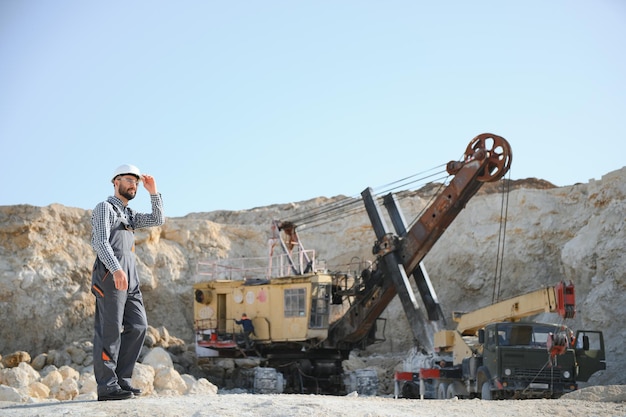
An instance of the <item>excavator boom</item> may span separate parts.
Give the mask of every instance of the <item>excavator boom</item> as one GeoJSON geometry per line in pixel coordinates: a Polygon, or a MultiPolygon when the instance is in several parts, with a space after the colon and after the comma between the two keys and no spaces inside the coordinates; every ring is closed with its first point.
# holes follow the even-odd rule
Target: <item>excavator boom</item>
{"type": "Polygon", "coordinates": [[[391,232],[370,189],[363,190],[362,197],[377,239],[373,250],[378,259],[376,277],[343,318],[333,324],[329,331],[329,344],[355,343],[369,333],[376,320],[396,294],[398,294],[417,343],[425,350],[432,350],[432,330],[429,321],[443,320],[436,296],[422,263],[423,259],[446,229],[485,182],[498,181],[508,171],[512,158],[511,147],[503,137],[487,133],[475,137],[468,145],[462,161],[450,161],[447,166],[448,173],[455,176],[412,227],[408,229],[398,206],[391,195],[385,196],[385,204],[396,233],[391,232]],[[427,316],[422,312],[409,282],[410,275],[414,279],[425,307],[427,316]]]}

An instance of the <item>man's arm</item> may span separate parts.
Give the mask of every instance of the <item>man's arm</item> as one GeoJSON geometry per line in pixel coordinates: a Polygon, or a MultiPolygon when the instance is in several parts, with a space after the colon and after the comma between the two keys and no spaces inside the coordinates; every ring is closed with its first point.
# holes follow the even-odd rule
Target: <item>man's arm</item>
{"type": "Polygon", "coordinates": [[[153,176],[147,174],[143,174],[141,179],[145,189],[149,192],[151,200],[152,209],[152,213],[139,213],[135,212],[134,226],[136,229],[163,225],[165,221],[165,218],[163,214],[163,204],[161,195],[157,190],[156,182],[153,176]]]}
{"type": "Polygon", "coordinates": [[[157,192],[157,194],[150,194],[152,209],[152,213],[144,213],[134,212],[134,226],[136,229],[163,225],[165,222],[165,217],[163,213],[163,204],[161,194],[157,192]]]}

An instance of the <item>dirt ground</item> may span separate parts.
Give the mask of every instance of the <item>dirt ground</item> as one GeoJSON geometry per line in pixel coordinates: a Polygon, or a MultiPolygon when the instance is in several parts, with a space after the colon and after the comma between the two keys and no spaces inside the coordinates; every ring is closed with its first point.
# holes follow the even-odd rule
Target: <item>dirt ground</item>
{"type": "Polygon", "coordinates": [[[339,415],[371,417],[378,416],[463,417],[467,416],[484,417],[506,416],[543,417],[549,415],[557,417],[626,417],[626,386],[611,386],[607,388],[592,387],[557,400],[519,400],[501,401],[463,400],[414,400],[379,397],[299,395],[222,394],[207,396],[158,397],[152,396],[121,401],[98,402],[92,401],[47,402],[28,404],[0,403],[0,415],[10,417],[61,416],[69,417],[74,416],[106,417],[111,416],[151,416],[156,417],[189,416],[200,417],[204,416],[245,417],[268,416],[276,417],[287,416],[330,416],[335,417],[339,415]]]}

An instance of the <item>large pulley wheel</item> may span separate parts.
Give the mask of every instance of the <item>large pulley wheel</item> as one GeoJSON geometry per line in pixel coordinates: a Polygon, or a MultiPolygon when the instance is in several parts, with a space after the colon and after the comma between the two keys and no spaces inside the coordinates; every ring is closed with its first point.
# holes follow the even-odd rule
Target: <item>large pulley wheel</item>
{"type": "Polygon", "coordinates": [[[464,157],[466,161],[473,159],[478,155],[483,156],[489,160],[484,170],[477,178],[480,182],[492,182],[501,179],[508,171],[510,167],[512,159],[512,152],[509,144],[503,137],[488,133],[484,133],[475,137],[469,144],[466,150],[464,157]]]}

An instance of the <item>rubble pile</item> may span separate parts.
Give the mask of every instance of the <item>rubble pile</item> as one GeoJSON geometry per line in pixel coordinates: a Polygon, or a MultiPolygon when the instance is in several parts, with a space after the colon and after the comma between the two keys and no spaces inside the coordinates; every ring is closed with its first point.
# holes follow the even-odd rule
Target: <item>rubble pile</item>
{"type": "MultiPolygon", "coordinates": [[[[261,366],[260,358],[253,357],[232,359],[220,358],[198,365],[195,351],[195,344],[187,344],[182,339],[172,336],[165,327],[156,328],[149,326],[143,348],[133,374],[133,386],[142,390],[145,395],[169,396],[202,394],[211,395],[221,392],[246,392],[246,384],[243,380],[250,369],[261,366]]],[[[35,402],[49,400],[93,400],[97,398],[97,388],[93,370],[93,345],[91,341],[76,341],[62,349],[51,350],[32,357],[29,352],[19,351],[0,357],[0,401],[17,402],[35,402]]],[[[363,369],[374,370],[379,378],[378,395],[391,395],[394,391],[394,371],[400,369],[403,355],[364,355],[364,352],[354,351],[343,364],[346,373],[363,369]]]]}
{"type": "MultiPolygon", "coordinates": [[[[97,387],[93,371],[92,343],[88,341],[72,343],[63,349],[53,350],[39,354],[33,358],[28,352],[19,351],[0,357],[0,401],[17,402],[33,402],[49,400],[93,400],[97,398],[97,387]]],[[[217,387],[205,378],[193,376],[190,372],[198,374],[195,364],[194,345],[187,346],[182,339],[170,336],[167,329],[150,327],[139,360],[135,368],[132,379],[133,386],[142,390],[145,395],[169,396],[202,394],[214,396],[217,392],[217,387]]]]}

